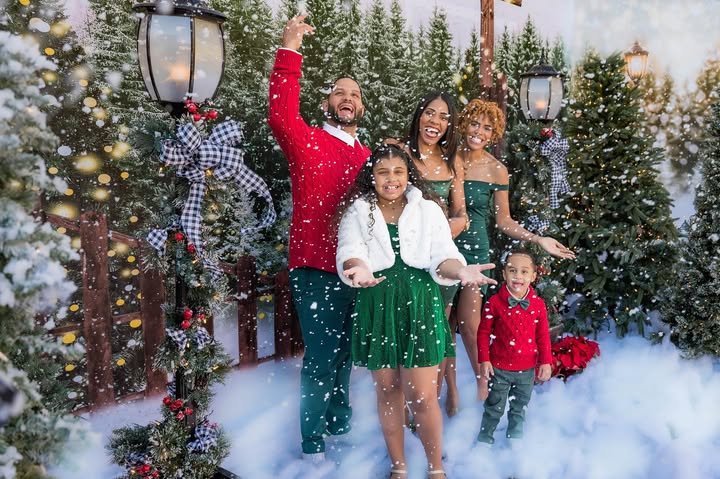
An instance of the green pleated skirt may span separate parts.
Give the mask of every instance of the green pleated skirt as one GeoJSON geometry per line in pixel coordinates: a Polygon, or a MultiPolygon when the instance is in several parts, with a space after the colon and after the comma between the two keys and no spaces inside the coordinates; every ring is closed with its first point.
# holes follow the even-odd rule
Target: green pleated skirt
{"type": "Polygon", "coordinates": [[[400,259],[397,226],[389,223],[388,227],[395,254],[395,262],[392,267],[375,273],[375,277],[386,276],[385,280],[374,287],[359,289],[353,317],[352,356],[354,364],[373,370],[402,367],[408,368],[436,366],[446,357],[454,357],[455,353],[439,286],[426,271],[408,266],[400,259]]]}

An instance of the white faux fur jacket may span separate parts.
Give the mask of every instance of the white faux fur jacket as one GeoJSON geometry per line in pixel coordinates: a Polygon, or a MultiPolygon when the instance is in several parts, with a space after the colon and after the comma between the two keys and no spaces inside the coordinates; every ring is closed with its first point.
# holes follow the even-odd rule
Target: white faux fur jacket
{"type": "MultiPolygon", "coordinates": [[[[456,259],[466,266],[466,261],[455,246],[447,220],[440,206],[433,201],[424,199],[420,190],[409,184],[406,193],[407,203],[398,221],[401,259],[409,266],[429,271],[434,281],[441,285],[450,286],[459,281],[439,277],[437,273],[438,266],[447,259],[456,259]]],[[[351,286],[351,281],[343,275],[343,263],[353,257],[362,260],[373,273],[390,267],[396,262],[388,229],[381,211],[377,207],[373,213],[375,222],[371,234],[368,227],[370,208],[369,202],[359,198],[348,209],[343,216],[339,228],[336,260],[337,270],[343,282],[351,286]]]]}

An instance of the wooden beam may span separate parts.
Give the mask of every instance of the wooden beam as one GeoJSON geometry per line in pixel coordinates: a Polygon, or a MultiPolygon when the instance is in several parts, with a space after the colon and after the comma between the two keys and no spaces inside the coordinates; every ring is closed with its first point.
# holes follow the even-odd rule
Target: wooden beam
{"type": "Polygon", "coordinates": [[[481,0],[481,33],[480,46],[481,50],[480,67],[480,78],[481,90],[484,95],[488,96],[493,85],[492,65],[494,56],[494,0],[481,0]]]}
{"type": "Polygon", "coordinates": [[[163,275],[157,270],[151,269],[142,273],[140,279],[141,297],[140,304],[142,315],[142,324],[144,340],[144,352],[145,372],[147,385],[145,394],[152,395],[166,390],[167,376],[165,371],[155,370],[153,366],[156,354],[165,337],[165,313],[162,308],[166,295],[163,275]]]}
{"type": "Polygon", "coordinates": [[[112,365],[112,353],[111,340],[113,319],[110,305],[108,267],[107,261],[108,243],[107,219],[104,215],[94,212],[86,212],[80,216],[80,233],[82,250],[83,298],[84,313],[83,334],[86,343],[88,384],[88,400],[92,410],[115,403],[112,365]]]}

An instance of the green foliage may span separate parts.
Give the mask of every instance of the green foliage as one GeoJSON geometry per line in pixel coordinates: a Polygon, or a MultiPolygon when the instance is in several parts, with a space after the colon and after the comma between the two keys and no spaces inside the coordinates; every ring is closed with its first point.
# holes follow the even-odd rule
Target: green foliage
{"type": "MultiPolygon", "coordinates": [[[[68,298],[75,287],[67,280],[62,263],[78,258],[67,238],[57,233],[47,224],[38,223],[31,213],[43,189],[64,188],[64,184],[47,176],[45,160],[55,149],[59,140],[47,126],[45,111],[56,103],[56,99],[46,94],[41,74],[55,71],[57,67],[40,53],[37,44],[5,30],[8,24],[3,21],[0,33],[0,84],[3,92],[0,101],[0,149],[3,155],[0,171],[0,318],[0,380],[6,388],[14,389],[20,399],[11,409],[7,422],[0,426],[0,470],[10,477],[47,478],[46,467],[62,458],[64,442],[83,432],[78,423],[65,414],[69,411],[64,390],[56,384],[56,366],[42,367],[42,362],[64,357],[71,349],[59,344],[45,333],[42,315],[49,314],[68,298]]],[[[22,25],[22,12],[10,10],[6,14],[18,25],[22,25]]]]}
{"type": "Polygon", "coordinates": [[[703,146],[701,157],[703,180],[697,191],[695,202],[695,214],[690,220],[687,226],[687,237],[681,244],[681,260],[676,277],[668,292],[668,300],[662,305],[663,318],[671,327],[671,340],[689,356],[693,357],[703,355],[720,356],[720,308],[717,300],[720,287],[720,232],[717,227],[720,223],[720,102],[716,102],[711,108],[707,119],[708,133],[708,140],[703,146]]]}
{"type": "Polygon", "coordinates": [[[576,305],[575,318],[569,322],[568,329],[582,333],[600,330],[612,321],[618,334],[623,335],[632,327],[643,335],[649,312],[659,308],[658,292],[674,279],[672,268],[676,252],[674,242],[678,234],[670,216],[670,201],[668,193],[658,181],[656,166],[662,157],[661,151],[652,147],[652,140],[643,134],[639,104],[640,92],[626,84],[623,58],[617,53],[604,60],[591,50],[576,69],[565,131],[571,142],[569,160],[569,175],[573,192],[561,221],[566,244],[579,255],[575,261],[561,264],[564,275],[562,282],[567,285],[569,292],[580,295],[576,305]]]}

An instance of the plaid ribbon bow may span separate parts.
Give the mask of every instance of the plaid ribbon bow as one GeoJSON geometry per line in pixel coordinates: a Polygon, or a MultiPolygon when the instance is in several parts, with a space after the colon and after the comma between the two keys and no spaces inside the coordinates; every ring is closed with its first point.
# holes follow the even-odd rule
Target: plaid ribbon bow
{"type": "MultiPolygon", "coordinates": [[[[171,328],[167,328],[166,331],[167,335],[175,342],[181,354],[184,352],[190,340],[189,336],[186,330],[171,328]]],[[[193,336],[194,342],[198,349],[201,350],[211,343],[212,339],[207,330],[204,327],[200,326],[196,328],[193,336]]]]}
{"type": "Polygon", "coordinates": [[[566,166],[566,160],[569,149],[569,144],[567,140],[562,137],[559,131],[553,129],[553,135],[542,143],[540,147],[540,151],[541,155],[549,159],[551,168],[551,174],[550,197],[549,199],[550,207],[554,209],[561,206],[557,195],[570,192],[570,187],[567,179],[566,166]]]}
{"type": "Polygon", "coordinates": [[[149,455],[145,453],[131,452],[126,455],[125,459],[125,463],[130,466],[136,466],[144,464],[149,462],[149,455]]]}
{"type": "MultiPolygon", "coordinates": [[[[238,186],[255,192],[266,200],[268,207],[263,218],[257,226],[247,227],[240,231],[244,234],[264,228],[272,224],[276,218],[276,214],[268,187],[264,180],[246,166],[243,161],[243,150],[237,146],[243,141],[243,134],[240,125],[231,119],[216,126],[208,138],[204,139],[193,123],[187,123],[180,126],[177,131],[177,140],[167,140],[163,143],[161,161],[168,165],[177,167],[177,175],[190,181],[190,191],[181,215],[180,222],[189,242],[195,245],[197,254],[202,260],[204,265],[215,275],[222,274],[215,260],[209,258],[203,250],[201,235],[201,208],[206,189],[206,170],[213,169],[213,176],[219,180],[232,179],[238,186]]],[[[177,222],[164,229],[154,229],[148,236],[148,241],[159,253],[164,254],[168,230],[177,228],[177,222]]]]}
{"type": "Polygon", "coordinates": [[[195,430],[195,435],[196,439],[187,444],[187,449],[191,452],[200,452],[207,453],[211,448],[216,446],[218,441],[219,431],[217,427],[206,420],[198,424],[195,430]]]}

